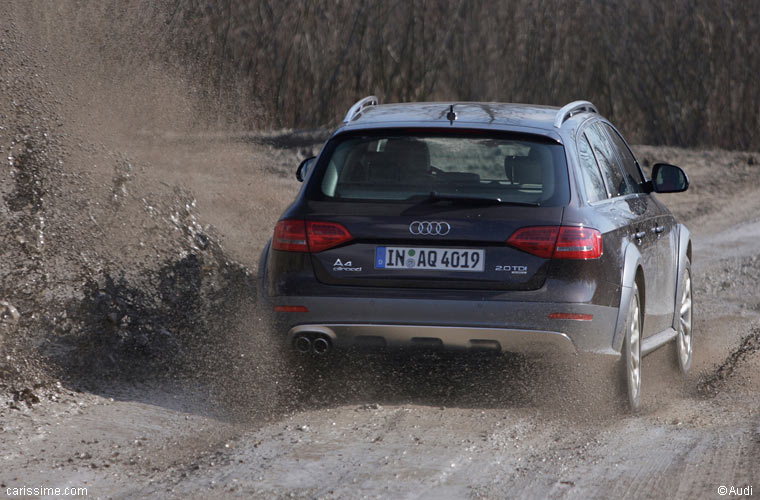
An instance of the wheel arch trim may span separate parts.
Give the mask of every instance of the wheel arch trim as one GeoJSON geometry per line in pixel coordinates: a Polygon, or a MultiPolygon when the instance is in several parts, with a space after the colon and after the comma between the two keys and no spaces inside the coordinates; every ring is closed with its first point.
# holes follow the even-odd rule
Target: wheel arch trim
{"type": "Polygon", "coordinates": [[[637,272],[640,267],[641,255],[637,247],[633,244],[629,244],[625,253],[621,287],[621,294],[616,323],[612,341],[612,347],[614,351],[620,353],[622,349],[623,340],[625,336],[625,327],[627,319],[633,291],[633,286],[636,280],[637,272]]]}
{"type": "Polygon", "coordinates": [[[683,291],[683,277],[686,265],[686,261],[689,257],[691,242],[690,231],[684,224],[678,224],[677,228],[678,232],[678,254],[677,263],[678,267],[677,272],[676,292],[673,301],[673,317],[672,328],[677,332],[679,327],[679,314],[677,313],[680,309],[680,301],[683,291]]]}
{"type": "Polygon", "coordinates": [[[258,263],[257,274],[258,287],[260,292],[257,298],[261,299],[266,295],[268,295],[268,270],[270,249],[272,240],[270,237],[261,252],[258,263]]]}

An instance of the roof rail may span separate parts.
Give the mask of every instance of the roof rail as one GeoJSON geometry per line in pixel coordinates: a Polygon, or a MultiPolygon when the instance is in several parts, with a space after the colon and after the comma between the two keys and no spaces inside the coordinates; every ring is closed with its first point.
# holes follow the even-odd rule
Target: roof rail
{"type": "Polygon", "coordinates": [[[345,123],[347,123],[354,119],[365,107],[374,105],[378,105],[379,102],[377,96],[368,96],[358,101],[350,108],[343,121],[345,123]]]}
{"type": "Polygon", "coordinates": [[[598,111],[594,104],[588,101],[579,100],[570,103],[562,107],[557,113],[554,122],[554,127],[560,128],[565,121],[577,113],[586,112],[598,113],[598,111]]]}

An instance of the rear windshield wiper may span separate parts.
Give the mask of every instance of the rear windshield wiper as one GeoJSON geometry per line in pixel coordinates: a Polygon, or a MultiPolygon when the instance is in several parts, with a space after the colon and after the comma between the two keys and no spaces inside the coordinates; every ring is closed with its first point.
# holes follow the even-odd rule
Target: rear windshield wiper
{"type": "Polygon", "coordinates": [[[448,193],[440,193],[433,191],[422,201],[427,202],[447,201],[469,203],[496,204],[519,206],[537,207],[541,205],[536,202],[527,202],[504,200],[498,197],[486,197],[467,195],[448,193]]]}

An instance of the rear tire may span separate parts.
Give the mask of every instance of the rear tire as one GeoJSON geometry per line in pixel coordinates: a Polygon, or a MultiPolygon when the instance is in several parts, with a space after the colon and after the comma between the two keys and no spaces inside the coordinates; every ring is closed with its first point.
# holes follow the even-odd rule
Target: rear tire
{"type": "Polygon", "coordinates": [[[677,310],[675,312],[677,316],[677,335],[675,340],[676,348],[676,362],[682,374],[688,373],[692,362],[693,354],[693,301],[690,262],[687,257],[685,261],[681,295],[677,310]]]}
{"type": "Polygon", "coordinates": [[[640,295],[637,284],[634,283],[633,287],[632,296],[625,328],[625,336],[623,344],[621,360],[621,370],[627,395],[629,410],[636,411],[640,405],[641,387],[641,346],[642,314],[640,304],[640,295]]]}

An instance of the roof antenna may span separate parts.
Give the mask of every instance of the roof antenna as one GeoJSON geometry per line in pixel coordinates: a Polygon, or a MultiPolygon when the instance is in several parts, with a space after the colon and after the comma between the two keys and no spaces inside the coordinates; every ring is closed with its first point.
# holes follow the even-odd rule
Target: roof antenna
{"type": "Polygon", "coordinates": [[[446,118],[450,121],[450,125],[453,125],[453,121],[457,120],[457,115],[455,111],[454,110],[454,104],[450,105],[450,109],[446,115],[446,118]]]}

